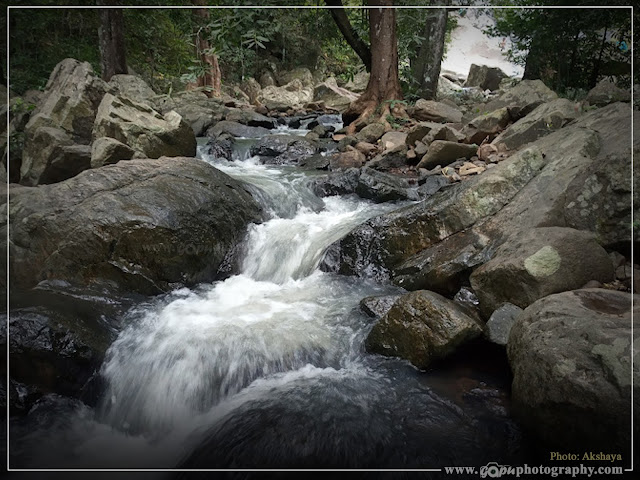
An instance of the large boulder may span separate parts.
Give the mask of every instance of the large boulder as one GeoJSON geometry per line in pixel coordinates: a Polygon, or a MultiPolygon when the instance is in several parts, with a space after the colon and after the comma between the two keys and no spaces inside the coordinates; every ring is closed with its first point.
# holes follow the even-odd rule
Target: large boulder
{"type": "Polygon", "coordinates": [[[58,182],[70,178],[91,167],[91,146],[74,144],[70,135],[61,129],[46,127],[40,127],[30,134],[29,141],[25,143],[20,179],[21,184],[31,186],[58,182]]]}
{"type": "Polygon", "coordinates": [[[93,138],[110,137],[128,145],[135,151],[148,158],[158,158],[162,156],[195,156],[196,150],[196,138],[190,127],[177,112],[171,111],[163,115],[144,104],[138,103],[126,97],[116,97],[107,93],[100,104],[93,129],[93,138]]]}
{"type": "Polygon", "coordinates": [[[4,218],[3,228],[6,233],[7,221],[11,224],[9,249],[11,257],[10,265],[11,289],[29,289],[44,280],[58,279],[79,286],[96,283],[144,293],[155,293],[167,290],[180,284],[190,285],[215,279],[225,260],[242,239],[249,222],[260,221],[260,208],[241,184],[204,162],[191,158],[162,158],[155,160],[133,160],[86,171],[66,181],[36,188],[12,186],[9,192],[9,218],[4,218]]]}
{"type": "Polygon", "coordinates": [[[539,173],[545,162],[542,152],[536,149],[524,149],[483,174],[440,191],[424,201],[369,220],[356,228],[345,237],[332,245],[327,252],[328,265],[338,265],[338,271],[344,274],[370,276],[379,279],[387,279],[396,267],[414,255],[471,226],[479,220],[498,212],[518,193],[520,189],[539,173]]]}
{"type": "Polygon", "coordinates": [[[488,102],[477,107],[472,113],[476,115],[494,111],[500,108],[507,107],[513,120],[516,120],[528,114],[541,104],[549,102],[558,98],[556,93],[551,90],[540,80],[523,80],[516,86],[507,90],[496,98],[488,102]]]}
{"type": "Polygon", "coordinates": [[[116,74],[118,75],[113,75],[108,83],[110,93],[123,97],[127,97],[137,102],[144,103],[150,103],[156,94],[146,82],[136,75],[122,74],[116,74]]]}
{"type": "Polygon", "coordinates": [[[314,96],[312,87],[306,86],[298,79],[295,79],[288,84],[279,87],[273,86],[264,87],[258,95],[258,100],[270,110],[286,111],[290,109],[299,108],[312,101],[314,96]]]}
{"type": "MultiPolygon", "coordinates": [[[[631,349],[631,331],[634,327],[634,343],[639,343],[640,297],[635,296],[633,326],[631,320],[631,294],[599,289],[583,289],[552,295],[541,299],[529,306],[518,318],[510,333],[507,350],[513,376],[512,395],[515,412],[524,426],[538,436],[551,448],[565,448],[569,446],[577,451],[619,453],[625,460],[630,456],[632,375],[633,383],[634,410],[640,409],[640,382],[638,349],[631,349]],[[634,362],[633,372],[631,368],[632,355],[634,362]]],[[[634,431],[638,434],[637,422],[634,431]]]]}
{"type": "Polygon", "coordinates": [[[356,139],[360,142],[364,142],[374,144],[382,137],[385,132],[385,128],[384,124],[375,122],[364,127],[361,131],[356,134],[356,139]]]}
{"type": "Polygon", "coordinates": [[[461,111],[445,103],[428,100],[420,99],[416,101],[415,105],[409,109],[409,115],[414,118],[420,121],[426,121],[444,123],[457,123],[461,121],[463,115],[461,111]]]}
{"type": "Polygon", "coordinates": [[[530,113],[510,126],[494,139],[492,143],[497,146],[502,145],[508,149],[512,150],[520,147],[552,132],[561,128],[578,117],[581,113],[579,105],[566,99],[561,98],[541,105],[536,108],[530,113]]]}
{"type": "Polygon", "coordinates": [[[281,72],[278,76],[278,82],[280,86],[284,86],[295,80],[299,80],[304,87],[312,87],[314,83],[313,76],[311,72],[308,68],[304,67],[299,67],[292,70],[288,71],[281,72]]]}
{"type": "Polygon", "coordinates": [[[631,98],[631,91],[628,89],[623,89],[618,87],[615,82],[614,82],[608,78],[605,78],[589,91],[585,99],[590,105],[595,105],[600,107],[617,102],[630,102],[631,98]]]}
{"type": "Polygon", "coordinates": [[[253,138],[259,138],[269,134],[270,130],[263,127],[254,127],[235,122],[225,120],[216,123],[206,131],[205,137],[218,137],[221,135],[226,134],[234,137],[253,138]]]}
{"type": "Polygon", "coordinates": [[[325,175],[316,177],[309,181],[308,186],[317,196],[322,197],[351,194],[355,192],[361,171],[357,168],[351,168],[347,170],[335,172],[325,175]]]}
{"type": "Polygon", "coordinates": [[[348,147],[348,149],[343,152],[337,152],[330,157],[330,168],[332,171],[343,170],[362,167],[366,159],[364,154],[353,147],[348,147]]]}
{"type": "Polygon", "coordinates": [[[561,227],[540,227],[510,236],[497,250],[492,259],[474,271],[470,278],[471,284],[480,302],[480,310],[488,316],[504,303],[511,303],[523,309],[538,299],[551,294],[579,288],[593,279],[603,283],[614,280],[613,265],[605,249],[597,243],[592,233],[561,227]]]}
{"type": "Polygon", "coordinates": [[[167,113],[173,110],[180,114],[185,122],[191,126],[195,136],[203,136],[210,127],[224,118],[226,108],[219,98],[208,98],[203,92],[193,91],[186,91],[175,95],[174,97],[168,98],[164,96],[155,98],[154,103],[156,110],[163,114],[167,113]]]}
{"type": "Polygon", "coordinates": [[[91,149],[91,168],[97,168],[102,166],[116,163],[122,160],[129,160],[134,157],[135,152],[132,148],[113,138],[107,137],[100,137],[93,142],[91,149]]]}
{"type": "Polygon", "coordinates": [[[469,159],[476,154],[478,147],[475,145],[471,145],[443,140],[434,140],[429,146],[427,152],[422,158],[418,164],[418,168],[432,169],[438,165],[445,166],[461,158],[469,159]]]}
{"type": "Polygon", "coordinates": [[[441,125],[440,123],[432,122],[419,122],[411,127],[407,132],[407,136],[405,141],[408,147],[414,147],[417,141],[422,141],[424,137],[428,135],[432,130],[438,129],[441,125]]]}
{"type": "MultiPolygon", "coordinates": [[[[468,278],[472,270],[491,259],[500,245],[511,235],[531,228],[552,226],[567,227],[594,232],[598,242],[606,248],[628,249],[631,241],[631,179],[629,174],[631,150],[630,105],[617,103],[586,114],[562,129],[539,139],[482,174],[445,189],[423,203],[371,219],[328,249],[333,269],[346,273],[393,280],[396,284],[410,290],[427,289],[453,295],[468,278]],[[496,206],[489,209],[468,208],[475,202],[469,202],[456,208],[455,199],[461,195],[476,199],[478,206],[496,206]],[[490,180],[496,173],[504,179],[504,183],[490,180]],[[512,189],[509,194],[499,186],[508,184],[512,189]],[[523,154],[531,161],[524,161],[523,154]]],[[[640,199],[633,199],[634,208],[640,208],[640,199]]]]}
{"type": "Polygon", "coordinates": [[[435,293],[427,291],[417,291],[402,296],[395,301],[392,306],[373,327],[366,340],[365,345],[368,352],[403,358],[407,360],[420,369],[426,368],[433,362],[445,358],[453,353],[463,344],[482,334],[482,327],[464,311],[458,304],[435,293]]]}
{"type": "Polygon", "coordinates": [[[268,129],[273,129],[275,126],[275,122],[273,118],[267,117],[258,113],[252,109],[244,109],[232,108],[226,113],[225,118],[226,121],[236,122],[245,125],[253,127],[262,127],[268,129]]]}
{"type": "Polygon", "coordinates": [[[351,103],[357,99],[359,95],[344,88],[338,86],[334,77],[330,77],[325,81],[316,85],[313,92],[313,100],[316,102],[323,101],[326,107],[332,108],[341,112],[345,111],[351,103]]]}
{"type": "Polygon", "coordinates": [[[362,70],[354,75],[344,86],[344,88],[352,92],[361,93],[365,91],[369,81],[370,74],[364,70],[362,70]]]}
{"type": "Polygon", "coordinates": [[[496,90],[499,88],[501,80],[508,76],[498,67],[491,67],[484,65],[480,65],[472,64],[470,67],[469,73],[464,84],[465,87],[478,87],[484,90],[496,90]]]}
{"type": "Polygon", "coordinates": [[[302,158],[310,156],[318,152],[315,144],[304,138],[293,135],[280,135],[274,134],[262,137],[259,141],[252,145],[250,151],[251,155],[260,157],[262,163],[273,164],[297,164],[302,158]]]}
{"type": "Polygon", "coordinates": [[[108,87],[100,78],[96,77],[90,64],[67,58],[56,65],[50,76],[44,92],[43,98],[32,115],[26,127],[27,140],[29,142],[39,127],[48,127],[62,129],[76,142],[88,144],[91,139],[92,127],[99,106],[108,87]]]}
{"type": "Polygon", "coordinates": [[[463,131],[467,142],[479,144],[489,137],[492,139],[506,127],[511,120],[508,108],[502,107],[492,112],[488,112],[477,117],[470,121],[463,131]]]}
{"type": "Polygon", "coordinates": [[[408,180],[397,175],[393,175],[377,171],[367,167],[364,167],[361,172],[355,192],[362,198],[370,199],[377,203],[399,200],[418,200],[419,198],[417,191],[417,182],[408,180]]]}

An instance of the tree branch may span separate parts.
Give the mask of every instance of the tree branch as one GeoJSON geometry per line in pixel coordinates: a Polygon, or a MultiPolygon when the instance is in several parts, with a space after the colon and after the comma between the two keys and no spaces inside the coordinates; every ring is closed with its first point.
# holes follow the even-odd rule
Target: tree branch
{"type": "Polygon", "coordinates": [[[329,9],[331,15],[341,32],[347,42],[363,62],[367,71],[371,72],[371,52],[370,48],[359,36],[352,26],[343,7],[342,0],[325,0],[326,5],[333,8],[329,9]]]}

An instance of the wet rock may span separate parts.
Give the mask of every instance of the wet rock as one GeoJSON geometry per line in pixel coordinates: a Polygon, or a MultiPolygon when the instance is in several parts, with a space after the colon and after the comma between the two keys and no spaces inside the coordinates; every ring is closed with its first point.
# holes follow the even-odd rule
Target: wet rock
{"type": "Polygon", "coordinates": [[[111,93],[118,96],[127,97],[139,103],[150,103],[156,94],[150,86],[141,78],[135,75],[123,74],[118,74],[112,76],[107,85],[111,93]]]}
{"type": "Polygon", "coordinates": [[[601,81],[593,88],[589,91],[585,99],[590,105],[595,105],[601,107],[617,102],[630,102],[631,98],[631,93],[629,89],[623,89],[618,87],[615,82],[611,81],[608,77],[601,81]]]}
{"type": "Polygon", "coordinates": [[[430,144],[426,154],[422,158],[418,164],[418,168],[431,169],[438,165],[445,166],[450,164],[460,158],[470,158],[476,154],[478,146],[474,145],[470,145],[442,140],[437,140],[430,144]]]}
{"type": "Polygon", "coordinates": [[[521,308],[510,303],[505,303],[494,311],[487,322],[486,327],[485,334],[488,340],[499,345],[506,346],[508,341],[510,331],[517,318],[523,311],[521,308]]]}
{"type": "Polygon", "coordinates": [[[91,168],[98,168],[104,165],[113,164],[123,160],[129,160],[133,157],[135,153],[133,149],[115,139],[108,137],[100,137],[93,142],[91,149],[91,168]]]}
{"type": "Polygon", "coordinates": [[[204,153],[216,159],[222,159],[230,161],[232,160],[234,142],[234,138],[227,134],[221,134],[217,136],[210,138],[205,145],[203,149],[204,153]]]}
{"type": "Polygon", "coordinates": [[[478,87],[484,90],[496,90],[500,87],[500,82],[508,76],[499,68],[473,64],[470,67],[469,73],[464,84],[465,87],[478,87]]]}
{"type": "Polygon", "coordinates": [[[371,123],[363,128],[362,130],[355,135],[356,139],[360,142],[364,142],[374,144],[384,135],[385,131],[385,126],[380,123],[371,123]]]}
{"type": "Polygon", "coordinates": [[[590,280],[605,282],[613,280],[614,274],[611,262],[605,250],[596,242],[593,234],[563,227],[543,227],[532,229],[512,236],[499,247],[491,260],[474,271],[470,278],[471,284],[480,301],[480,309],[487,316],[506,302],[525,308],[536,300],[551,294],[579,288],[590,280]]]}
{"type": "Polygon", "coordinates": [[[506,149],[513,150],[522,146],[563,127],[581,114],[580,109],[578,105],[566,99],[557,99],[550,102],[542,104],[536,108],[530,113],[510,126],[494,139],[492,143],[497,146],[504,145],[506,149]]]}
{"type": "Polygon", "coordinates": [[[309,182],[310,189],[318,196],[321,197],[351,194],[355,193],[360,173],[359,168],[352,168],[347,170],[337,172],[324,176],[315,178],[309,182]]]}
{"type": "Polygon", "coordinates": [[[252,156],[260,156],[261,162],[267,164],[281,165],[282,164],[297,164],[301,159],[314,154],[318,152],[316,144],[307,139],[292,135],[268,135],[261,138],[258,142],[251,146],[250,152],[252,156]]]}
{"type": "Polygon", "coordinates": [[[379,318],[385,315],[390,310],[393,305],[402,295],[386,295],[384,296],[374,296],[363,298],[360,302],[360,308],[367,316],[374,318],[379,318]]]}
{"type": "Polygon", "coordinates": [[[93,136],[94,140],[101,137],[111,137],[124,143],[147,158],[158,158],[162,156],[195,156],[196,150],[196,141],[193,131],[177,112],[171,111],[162,115],[148,106],[131,100],[125,97],[119,98],[107,93],[99,106],[93,128],[93,136]]]}
{"type": "Polygon", "coordinates": [[[233,108],[224,116],[226,121],[234,122],[253,127],[262,127],[268,129],[273,129],[275,125],[274,119],[260,114],[251,109],[239,109],[233,108]]]}
{"type": "Polygon", "coordinates": [[[368,167],[364,167],[361,172],[355,192],[362,198],[370,199],[377,203],[400,200],[415,200],[419,199],[417,191],[417,182],[394,175],[392,175],[377,171],[368,167]]]}
{"type": "Polygon", "coordinates": [[[216,137],[224,133],[234,137],[251,138],[258,138],[271,134],[270,130],[263,127],[253,127],[244,125],[236,122],[226,121],[218,122],[206,131],[206,137],[216,137]]]}
{"type": "Polygon", "coordinates": [[[359,95],[337,85],[335,78],[331,77],[325,81],[315,86],[313,92],[313,101],[322,101],[327,107],[335,109],[341,112],[345,111],[351,103],[357,99],[359,95]]]}
{"type": "Polygon", "coordinates": [[[122,290],[153,294],[169,289],[171,285],[190,285],[215,279],[225,259],[243,238],[249,222],[261,221],[261,210],[241,184],[204,162],[191,158],[165,158],[155,160],[133,160],[86,171],[60,183],[33,188],[12,185],[9,191],[10,203],[9,216],[1,227],[6,233],[7,221],[11,223],[10,262],[11,287],[16,289],[32,287],[46,279],[63,280],[77,286],[93,284],[110,285],[122,290]]]}
{"type": "MultiPolygon", "coordinates": [[[[621,453],[623,459],[628,458],[631,433],[631,376],[634,378],[634,408],[638,408],[640,379],[637,368],[631,371],[631,354],[638,365],[638,351],[631,352],[631,294],[599,289],[588,289],[561,293],[542,298],[528,307],[518,318],[511,330],[507,349],[509,361],[514,377],[512,388],[514,409],[524,426],[550,446],[561,448],[570,444],[576,449],[621,453]]],[[[638,339],[640,311],[636,297],[634,314],[635,343],[638,339]]]]}
{"type": "Polygon", "coordinates": [[[409,361],[418,368],[425,369],[434,361],[443,359],[455,352],[460,346],[481,334],[482,330],[479,324],[465,313],[457,304],[435,293],[427,291],[416,291],[400,297],[383,317],[376,323],[366,339],[365,345],[368,352],[403,358],[409,361]]]}
{"type": "Polygon", "coordinates": [[[330,163],[330,157],[320,154],[314,154],[314,155],[304,158],[299,161],[298,166],[309,169],[322,170],[328,170],[330,163]]]}
{"type": "Polygon", "coordinates": [[[416,103],[415,106],[409,109],[409,115],[414,118],[420,121],[425,121],[445,123],[449,122],[456,123],[462,121],[462,112],[455,108],[444,103],[430,100],[419,99],[416,103]]]}
{"type": "Polygon", "coordinates": [[[365,163],[366,159],[364,154],[352,147],[348,147],[349,149],[344,152],[340,152],[335,154],[330,157],[330,167],[333,171],[342,169],[359,168],[365,163]]]}

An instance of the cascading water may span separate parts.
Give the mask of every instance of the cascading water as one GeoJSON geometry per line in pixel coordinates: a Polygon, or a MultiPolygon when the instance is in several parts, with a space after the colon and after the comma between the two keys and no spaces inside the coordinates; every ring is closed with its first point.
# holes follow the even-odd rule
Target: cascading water
{"type": "MultiPolygon", "coordinates": [[[[220,162],[201,156],[225,172],[248,183],[272,218],[262,224],[251,226],[245,242],[240,275],[194,289],[182,289],[131,310],[125,317],[126,327],[109,349],[101,372],[106,382],[105,394],[96,410],[74,403],[57,405],[69,420],[60,423],[47,417],[47,435],[38,434],[38,446],[52,452],[39,458],[40,467],[200,467],[215,468],[342,467],[431,468],[468,462],[469,455],[493,461],[511,450],[505,446],[518,434],[504,412],[496,412],[495,388],[474,379],[480,391],[470,407],[440,395],[437,388],[448,391],[448,379],[419,373],[403,361],[364,354],[362,345],[372,321],[359,311],[358,304],[363,297],[399,292],[397,288],[319,271],[317,267],[327,246],[370,217],[398,208],[398,204],[376,204],[350,197],[317,198],[306,186],[309,175],[289,167],[266,167],[248,156],[250,140],[237,142],[235,162],[220,162]]],[[[26,450],[34,438],[26,434],[23,443],[26,450]]]]}

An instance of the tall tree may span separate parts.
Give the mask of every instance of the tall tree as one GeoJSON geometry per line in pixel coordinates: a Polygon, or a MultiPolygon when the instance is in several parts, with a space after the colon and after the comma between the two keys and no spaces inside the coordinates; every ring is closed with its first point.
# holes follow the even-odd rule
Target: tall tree
{"type": "Polygon", "coordinates": [[[109,81],[114,74],[127,74],[127,68],[125,50],[124,25],[123,13],[122,8],[100,9],[100,15],[101,25],[99,29],[99,41],[101,61],[102,77],[104,81],[109,81]]]}
{"type": "MultiPolygon", "coordinates": [[[[193,11],[195,19],[195,38],[196,54],[199,60],[204,67],[203,72],[197,79],[197,86],[203,88],[203,90],[209,97],[220,96],[221,90],[221,73],[217,56],[211,49],[207,35],[210,16],[208,8],[198,8],[193,11]]],[[[193,5],[203,7],[207,6],[206,0],[192,0],[193,5]]]]}
{"type": "Polygon", "coordinates": [[[327,6],[332,7],[329,10],[332,17],[345,39],[362,61],[367,71],[371,72],[371,51],[369,46],[364,42],[353,28],[343,7],[342,0],[324,0],[327,6]]]}
{"type": "MultiPolygon", "coordinates": [[[[423,36],[424,40],[419,50],[413,66],[413,71],[414,79],[418,87],[418,92],[422,98],[429,99],[435,98],[440,74],[442,58],[444,51],[445,38],[447,25],[447,8],[430,10],[430,14],[426,21],[423,36]]],[[[443,3],[448,4],[448,0],[443,3]]]]}
{"type": "Polygon", "coordinates": [[[378,121],[388,125],[386,118],[390,113],[396,116],[405,116],[404,108],[401,103],[392,101],[397,100],[402,100],[402,94],[398,72],[398,58],[395,10],[393,8],[393,0],[369,0],[368,4],[371,8],[369,12],[370,41],[371,45],[371,71],[367,88],[360,97],[351,104],[343,116],[346,122],[351,122],[347,129],[351,132],[355,131],[358,124],[367,120],[373,114],[379,114],[378,121]]]}

